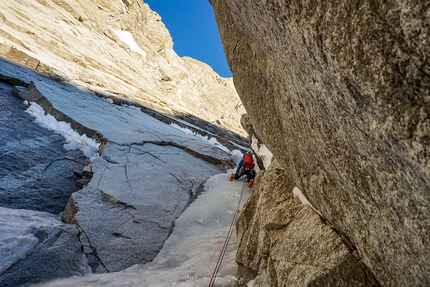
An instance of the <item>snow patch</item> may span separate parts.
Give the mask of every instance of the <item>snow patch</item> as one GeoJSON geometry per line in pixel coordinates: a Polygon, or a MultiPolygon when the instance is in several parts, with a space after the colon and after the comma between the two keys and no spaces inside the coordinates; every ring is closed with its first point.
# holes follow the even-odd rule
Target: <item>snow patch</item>
{"type": "Polygon", "coordinates": [[[213,137],[209,138],[208,136],[204,136],[196,132],[194,132],[189,129],[180,127],[180,126],[174,123],[172,123],[169,125],[183,132],[188,135],[191,135],[203,141],[205,141],[215,146],[228,153],[231,153],[231,151],[226,147],[219,143],[215,137],[213,137]]]}
{"type": "Polygon", "coordinates": [[[20,210],[0,207],[0,275],[11,266],[20,260],[24,259],[27,255],[31,253],[39,241],[32,233],[32,230],[44,228],[51,228],[62,225],[64,224],[53,215],[48,213],[28,210],[20,210]]]}
{"type": "Polygon", "coordinates": [[[121,30],[113,30],[120,39],[122,41],[127,44],[130,48],[132,50],[143,56],[143,57],[146,61],[146,52],[141,49],[135,41],[132,35],[132,34],[127,31],[121,30]]]}
{"type": "Polygon", "coordinates": [[[253,134],[251,141],[251,146],[254,152],[255,152],[259,155],[263,162],[263,164],[266,170],[267,170],[272,160],[272,154],[266,146],[266,145],[259,143],[261,144],[258,144],[258,140],[253,134]]]}
{"type": "Polygon", "coordinates": [[[307,199],[303,194],[299,188],[298,187],[294,187],[293,192],[294,196],[298,197],[300,201],[301,201],[303,205],[308,205],[316,212],[321,216],[321,214],[307,199]]]}
{"type": "Polygon", "coordinates": [[[92,161],[98,157],[98,153],[100,144],[95,140],[90,138],[85,135],[81,135],[73,130],[70,123],[62,122],[57,121],[52,115],[46,114],[43,108],[35,102],[31,102],[30,105],[26,111],[29,114],[35,117],[35,122],[41,126],[57,133],[61,135],[65,138],[66,144],[63,145],[66,150],[81,150],[85,156],[89,158],[92,161]]]}
{"type": "Polygon", "coordinates": [[[233,160],[236,164],[237,165],[243,158],[244,154],[239,150],[233,150],[232,152],[231,150],[231,155],[233,160]]]}
{"type": "Polygon", "coordinates": [[[300,201],[301,201],[303,205],[307,205],[312,206],[311,204],[303,194],[297,187],[294,187],[293,192],[294,196],[298,197],[300,201]]]}
{"type": "Polygon", "coordinates": [[[182,99],[182,92],[181,88],[178,88],[177,95],[179,99],[182,99]]]}
{"type": "MultiPolygon", "coordinates": [[[[143,265],[138,264],[120,272],[100,274],[92,274],[87,276],[66,278],[43,283],[35,286],[45,287],[104,286],[145,286],[160,287],[165,286],[184,287],[207,286],[210,280],[230,226],[242,189],[245,188],[240,206],[241,210],[251,192],[242,181],[229,182],[229,176],[235,170],[231,169],[225,173],[216,175],[208,179],[204,186],[205,191],[186,209],[176,221],[174,230],[165,243],[161,251],[153,261],[143,265]]],[[[222,287],[233,286],[235,281],[243,280],[235,277],[237,266],[235,259],[237,238],[234,230],[217,276],[215,286],[222,287]]]]}

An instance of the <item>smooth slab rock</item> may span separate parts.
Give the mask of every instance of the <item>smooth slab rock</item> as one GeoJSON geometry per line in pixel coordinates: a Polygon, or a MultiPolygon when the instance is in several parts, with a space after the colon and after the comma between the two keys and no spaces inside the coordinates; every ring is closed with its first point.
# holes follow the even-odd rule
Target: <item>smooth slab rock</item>
{"type": "Polygon", "coordinates": [[[198,193],[200,185],[209,177],[234,166],[231,154],[204,139],[162,122],[142,112],[139,107],[127,105],[118,105],[66,83],[59,83],[28,71],[18,69],[17,74],[22,73],[23,78],[33,80],[27,89],[17,89],[16,93],[25,100],[37,103],[58,120],[69,122],[74,129],[102,142],[99,155],[82,173],[92,175],[92,179],[84,189],[72,195],[62,215],[65,222],[78,225],[82,232],[79,237],[83,245],[83,251],[87,256],[89,264],[94,272],[110,272],[122,270],[137,263],[146,263],[154,258],[173,229],[175,220],[198,193]]]}
{"type": "Polygon", "coordinates": [[[27,88],[15,89],[14,91],[20,98],[29,102],[35,102],[43,107],[47,113],[53,116],[59,121],[64,121],[70,123],[73,129],[81,134],[85,134],[101,143],[100,153],[103,154],[107,140],[122,145],[133,143],[140,144],[146,142],[156,142],[161,145],[174,145],[215,164],[226,167],[232,163],[228,156],[221,150],[205,143],[197,138],[193,140],[183,132],[170,125],[170,123],[180,124],[184,128],[188,127],[192,130],[204,134],[209,138],[213,137],[230,146],[230,148],[244,149],[243,145],[248,143],[243,137],[236,135],[231,132],[218,127],[215,134],[210,131],[211,126],[204,120],[193,117],[194,120],[191,124],[185,120],[180,120],[136,103],[128,101],[101,97],[89,92],[80,89],[73,85],[66,83],[59,83],[26,69],[23,69],[5,61],[0,61],[1,72],[9,77],[15,76],[29,83],[27,88]],[[106,111],[94,117],[98,109],[106,111]],[[200,125],[209,129],[197,127],[199,120],[200,125]]]}
{"type": "Polygon", "coordinates": [[[50,212],[59,215],[64,209],[71,194],[79,189],[75,186],[76,180],[73,176],[73,170],[80,170],[90,162],[81,151],[64,149],[65,139],[58,134],[49,132],[34,122],[34,117],[25,112],[26,106],[12,94],[12,87],[0,82],[0,107],[1,111],[0,124],[0,206],[19,209],[26,209],[50,212]]]}
{"type": "Polygon", "coordinates": [[[209,176],[222,172],[219,168],[184,151],[175,147],[146,144],[139,146],[124,147],[110,144],[105,155],[97,160],[92,166],[94,173],[93,179],[87,187],[78,192],[74,193],[63,215],[65,221],[79,225],[82,229],[91,245],[90,254],[96,254],[101,263],[94,272],[110,272],[119,271],[138,263],[142,264],[151,261],[158,253],[165,241],[173,230],[174,222],[196,195],[200,186],[209,176]]]}
{"type": "MultiPolygon", "coordinates": [[[[239,265],[237,277],[245,279],[244,283],[253,278],[254,287],[265,286],[375,286],[378,285],[368,270],[354,255],[354,251],[349,248],[338,234],[326,224],[322,220],[315,210],[308,205],[303,205],[301,201],[292,194],[295,184],[288,179],[287,174],[280,166],[278,162],[274,160],[268,170],[260,172],[253,187],[253,191],[242,211],[237,222],[238,246],[236,260],[239,265]]],[[[247,286],[238,283],[234,286],[247,286]]]]}
{"type": "Polygon", "coordinates": [[[430,1],[308,1],[211,0],[217,20],[227,58],[234,77],[234,83],[246,109],[255,132],[286,170],[288,175],[313,205],[336,230],[348,239],[382,286],[430,286],[430,51],[428,43],[430,28],[430,1]]]}

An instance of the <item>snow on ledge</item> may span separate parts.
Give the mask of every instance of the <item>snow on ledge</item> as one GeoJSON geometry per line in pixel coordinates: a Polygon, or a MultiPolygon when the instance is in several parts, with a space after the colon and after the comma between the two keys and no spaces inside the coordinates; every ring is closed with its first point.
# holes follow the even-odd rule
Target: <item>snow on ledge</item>
{"type": "Polygon", "coordinates": [[[39,244],[39,239],[33,235],[33,231],[39,229],[52,229],[63,224],[57,217],[46,212],[35,211],[20,209],[13,209],[0,207],[0,275],[11,266],[20,260],[24,259],[27,255],[31,253],[36,245],[39,244]]]}
{"type": "Polygon", "coordinates": [[[143,56],[143,57],[146,61],[146,52],[141,49],[135,41],[132,35],[132,34],[127,31],[121,30],[113,30],[120,39],[122,41],[127,44],[130,48],[132,50],[138,53],[143,56]]]}
{"type": "Polygon", "coordinates": [[[55,132],[61,135],[65,138],[66,144],[63,145],[66,150],[81,150],[86,157],[93,161],[98,157],[98,153],[100,145],[96,140],[90,138],[85,135],[80,135],[77,131],[73,130],[70,123],[62,122],[57,121],[53,116],[49,114],[45,114],[44,108],[32,101],[26,112],[35,117],[35,122],[39,125],[43,127],[55,132]]]}
{"type": "Polygon", "coordinates": [[[298,197],[300,201],[301,201],[303,205],[308,205],[316,212],[321,216],[321,214],[307,199],[303,194],[299,188],[298,187],[294,187],[293,192],[294,196],[298,197]]]}
{"type": "Polygon", "coordinates": [[[307,205],[312,206],[310,202],[307,199],[297,187],[294,187],[293,192],[294,196],[298,197],[300,201],[301,201],[303,205],[307,205]]]}
{"type": "Polygon", "coordinates": [[[194,132],[189,129],[181,127],[178,125],[174,123],[172,123],[169,125],[183,132],[188,135],[192,135],[197,138],[219,148],[224,151],[228,153],[231,153],[229,149],[220,143],[219,144],[218,140],[214,137],[209,138],[208,136],[204,136],[196,132],[194,132]]]}
{"type": "Polygon", "coordinates": [[[271,162],[273,154],[272,156],[272,154],[264,144],[262,144],[258,145],[258,141],[256,137],[253,134],[251,141],[251,146],[253,150],[254,151],[259,155],[263,162],[263,164],[266,170],[267,170],[271,162]]]}

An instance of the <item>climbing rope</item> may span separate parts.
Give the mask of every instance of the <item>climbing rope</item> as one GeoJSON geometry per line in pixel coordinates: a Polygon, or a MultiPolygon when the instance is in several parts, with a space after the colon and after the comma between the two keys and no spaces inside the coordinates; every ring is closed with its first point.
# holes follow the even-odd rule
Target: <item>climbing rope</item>
{"type": "Polygon", "coordinates": [[[242,197],[246,183],[246,180],[243,185],[242,189],[236,208],[226,239],[225,239],[223,247],[218,258],[218,260],[210,280],[208,287],[212,287],[215,282],[216,276],[218,272],[225,254],[228,244],[230,240],[233,229],[240,211],[239,209],[242,197]]]}

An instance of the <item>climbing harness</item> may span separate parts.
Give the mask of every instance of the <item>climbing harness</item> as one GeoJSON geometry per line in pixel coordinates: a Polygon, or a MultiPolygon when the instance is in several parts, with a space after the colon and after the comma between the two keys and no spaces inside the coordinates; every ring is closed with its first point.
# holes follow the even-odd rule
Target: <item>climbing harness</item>
{"type": "Polygon", "coordinates": [[[218,272],[225,254],[231,235],[239,213],[240,211],[239,209],[243,193],[247,182],[245,181],[243,185],[242,189],[236,208],[226,239],[225,239],[223,247],[218,258],[218,260],[210,280],[208,287],[212,287],[215,282],[216,276],[218,272]]]}

